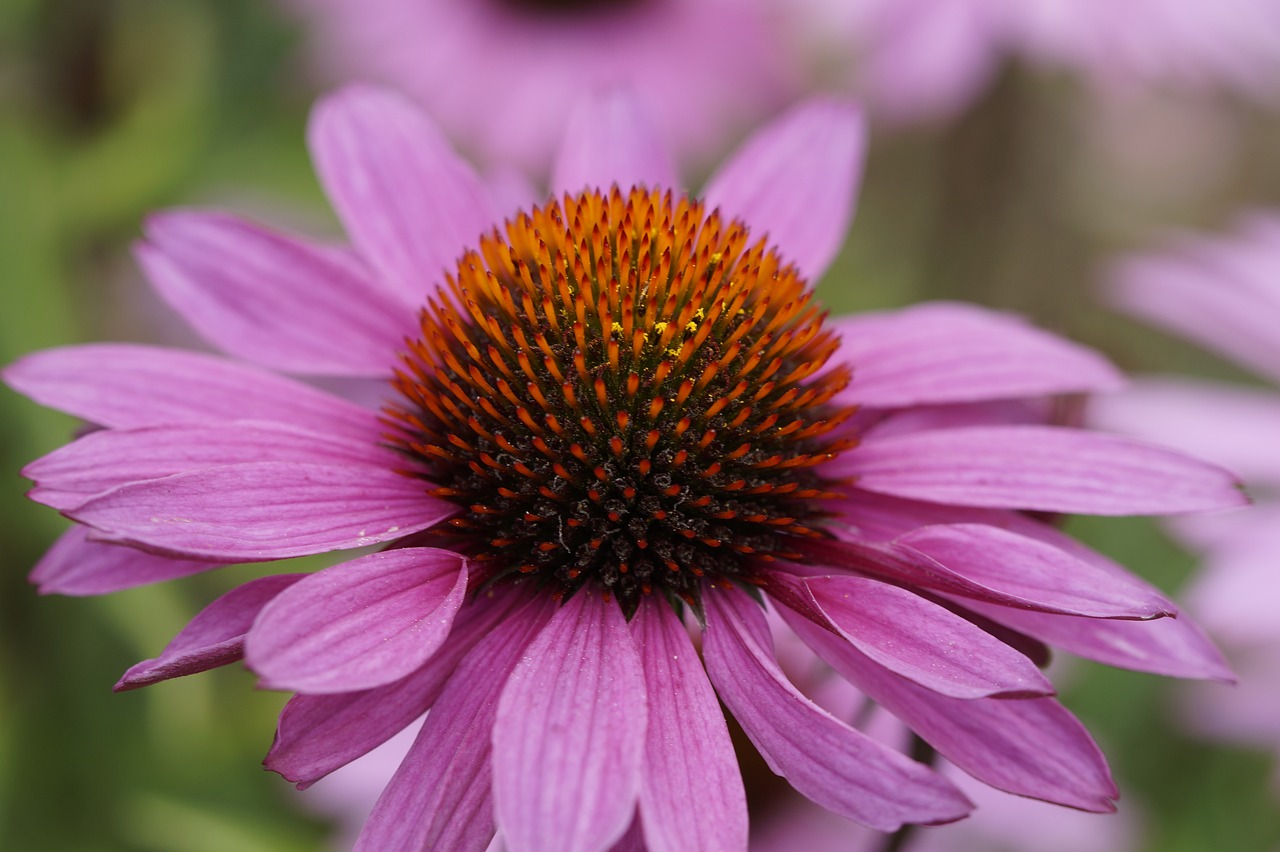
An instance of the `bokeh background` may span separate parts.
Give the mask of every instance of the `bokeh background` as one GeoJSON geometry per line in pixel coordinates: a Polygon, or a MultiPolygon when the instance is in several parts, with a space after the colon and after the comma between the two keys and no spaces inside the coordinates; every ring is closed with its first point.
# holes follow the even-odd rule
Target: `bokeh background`
{"type": "MultiPolygon", "coordinates": [[[[309,76],[298,23],[258,0],[0,0],[0,363],[37,348],[97,339],[199,345],[149,293],[128,251],[148,210],[177,205],[221,206],[321,235],[339,234],[306,159],[304,128],[309,104],[322,87],[309,76]]],[[[945,122],[909,127],[876,126],[859,211],[845,251],[819,288],[833,312],[900,306],[928,298],[963,299],[1017,311],[1103,349],[1127,370],[1178,371],[1253,384],[1254,379],[1178,341],[1108,312],[1099,296],[1099,272],[1114,253],[1146,245],[1170,227],[1220,228],[1242,209],[1280,204],[1280,108],[1223,94],[1193,96],[1155,90],[1122,97],[1101,94],[1075,78],[1010,62],[972,106],[945,122]]],[[[260,768],[283,696],[254,689],[252,677],[238,666],[115,696],[110,687],[129,664],[156,654],[185,621],[216,595],[262,570],[249,565],[100,598],[39,597],[25,575],[65,524],[55,513],[25,501],[21,465],[65,442],[77,424],[0,388],[0,850],[143,850],[160,852],[328,849],[335,825],[302,808],[290,785],[260,768]]],[[[1141,850],[1280,850],[1280,790],[1269,754],[1195,740],[1180,731],[1178,683],[1075,662],[1063,698],[1102,743],[1122,790],[1121,807],[1141,815],[1141,850]]],[[[1195,569],[1195,559],[1172,545],[1152,522],[1124,519],[1071,522],[1070,531],[1174,593],[1195,569]]]]}

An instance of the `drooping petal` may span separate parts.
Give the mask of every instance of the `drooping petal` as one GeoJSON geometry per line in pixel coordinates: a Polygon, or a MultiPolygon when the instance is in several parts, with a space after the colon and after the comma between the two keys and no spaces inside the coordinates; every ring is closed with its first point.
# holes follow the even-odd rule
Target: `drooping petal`
{"type": "Polygon", "coordinates": [[[953,763],[994,788],[1095,812],[1114,812],[1113,800],[1119,795],[1102,754],[1080,722],[1052,698],[987,698],[964,700],[944,696],[895,675],[859,653],[853,646],[784,608],[781,614],[803,640],[838,672],[903,721],[953,763]]]}
{"type": "MultiPolygon", "coordinates": [[[[1077,655],[1126,668],[1172,676],[1232,680],[1232,676],[1221,655],[1194,622],[1185,617],[1140,621],[1080,619],[1045,608],[1032,612],[1026,607],[947,589],[947,594],[969,609],[1027,635],[1041,639],[1077,655]],[[1038,612],[1059,617],[1036,618],[1038,612]]],[[[1055,528],[1015,512],[937,505],[874,495],[854,490],[840,504],[841,510],[864,536],[897,538],[919,527],[954,521],[1002,528],[1023,537],[1038,540],[1110,577],[1121,581],[1125,587],[1142,589],[1155,599],[1161,592],[1122,567],[1055,528]]],[[[1073,576],[1081,569],[1077,567],[1065,569],[1073,576]]],[[[1104,579],[1099,587],[1112,584],[1104,579]]]]}
{"type": "Polygon", "coordinates": [[[502,692],[494,732],[494,796],[497,815],[509,845],[520,850],[593,850],[607,848],[628,830],[639,792],[648,714],[644,674],[635,643],[617,603],[583,589],[564,604],[530,646],[502,692]]]}
{"type": "Polygon", "coordinates": [[[445,642],[420,668],[396,682],[372,689],[328,695],[295,695],[286,704],[279,718],[276,737],[263,765],[305,789],[324,776],[358,758],[387,741],[434,705],[462,658],[510,613],[521,597],[512,593],[498,595],[491,589],[481,594],[477,601],[461,609],[445,642]]]}
{"type": "Polygon", "coordinates": [[[388,90],[353,84],[321,100],[313,112],[309,132],[309,143],[318,174],[350,238],[373,271],[416,300],[443,282],[443,270],[453,267],[463,251],[497,223],[486,187],[471,167],[455,153],[437,127],[410,102],[388,90]]]}
{"type": "Polygon", "coordinates": [[[938,504],[898,498],[852,488],[844,491],[839,499],[832,501],[832,510],[841,516],[843,524],[863,541],[885,542],[893,540],[919,527],[940,524],[967,523],[980,523],[1012,530],[1035,538],[1024,526],[1028,525],[1048,529],[1047,525],[1030,519],[1024,514],[1011,511],[938,504]]]}
{"type": "Polygon", "coordinates": [[[957,403],[1115,389],[1124,382],[1114,367],[1098,353],[1040,330],[1014,316],[963,304],[934,303],[892,312],[863,314],[834,320],[831,325],[841,333],[840,348],[833,359],[851,365],[855,379],[839,398],[847,403],[880,408],[957,403]]]}
{"type": "Polygon", "coordinates": [[[588,188],[606,191],[615,184],[625,193],[633,186],[646,185],[651,188],[678,189],[679,182],[673,158],[636,99],[626,91],[614,90],[607,93],[580,101],[570,116],[564,139],[554,167],[551,183],[553,195],[561,192],[576,193],[588,188]]]}
{"type": "Polygon", "coordinates": [[[127,344],[88,344],[48,350],[27,355],[5,368],[2,376],[9,386],[39,403],[105,427],[121,429],[173,423],[203,423],[232,420],[261,420],[288,423],[323,433],[335,433],[376,443],[384,430],[373,412],[295,381],[220,357],[161,347],[127,344]]]}
{"type": "Polygon", "coordinates": [[[904,589],[867,578],[832,576],[809,578],[802,583],[813,596],[813,600],[834,627],[861,652],[892,671],[934,691],[957,698],[974,698],[1002,694],[1052,694],[1054,689],[1029,659],[963,618],[904,589]]]}
{"type": "Polygon", "coordinates": [[[94,496],[129,483],[156,479],[192,470],[225,465],[264,461],[372,465],[394,468],[403,465],[403,457],[372,443],[354,441],[347,437],[316,433],[286,424],[248,421],[213,424],[189,424],[95,431],[29,464],[22,473],[37,483],[28,496],[35,501],[62,510],[75,508],[94,496]]]}
{"type": "Polygon", "coordinates": [[[88,528],[76,524],[61,536],[42,557],[30,574],[30,581],[36,584],[41,594],[57,594],[73,596],[99,595],[199,573],[219,567],[217,562],[177,559],[152,554],[127,546],[102,543],[88,540],[88,528]]]}
{"type": "Polygon", "coordinates": [[[424,529],[456,513],[457,506],[426,496],[422,483],[382,467],[365,465],[262,462],[210,468],[123,486],[86,502],[66,514],[95,528],[106,539],[132,543],[164,553],[231,562],[261,561],[378,544],[424,529]]]}
{"type": "Polygon", "coordinates": [[[362,831],[355,852],[387,852],[391,850],[442,849],[483,852],[495,833],[492,787],[492,731],[501,693],[511,673],[552,614],[552,602],[548,596],[541,596],[497,624],[460,663],[423,725],[414,744],[383,793],[362,831]]]}
{"type": "Polygon", "coordinates": [[[724,163],[707,184],[704,193],[708,209],[719,208],[725,217],[745,220],[755,240],[770,235],[770,243],[778,247],[784,261],[793,262],[811,281],[821,277],[841,246],[850,223],[861,177],[866,144],[866,127],[861,113],[848,103],[832,100],[813,100],[794,109],[750,139],[724,163]]]}
{"type": "MultiPolygon", "coordinates": [[[[799,544],[808,555],[812,564],[809,574],[828,574],[832,568],[865,573],[892,581],[1007,606],[1099,618],[1149,618],[1166,610],[1151,607],[1158,595],[1125,583],[1109,583],[1101,591],[1089,588],[1074,589],[1070,581],[1056,575],[1035,576],[1035,569],[1045,572],[1057,567],[1076,568],[1077,564],[1064,554],[1051,559],[1035,541],[1017,542],[1016,537],[1009,539],[1017,548],[1030,548],[1034,558],[1025,562],[1029,569],[1027,576],[1018,576],[1017,549],[1008,572],[995,571],[988,565],[972,565],[958,560],[955,568],[908,544],[897,541],[883,543],[858,540],[857,532],[837,528],[836,533],[847,540],[816,539],[799,544]],[[984,582],[985,575],[994,577],[999,581],[996,585],[984,582]],[[978,579],[971,579],[965,572],[972,567],[978,579]],[[1003,577],[1009,578],[1008,589],[1004,587],[1003,577]]],[[[989,551],[975,554],[977,560],[994,558],[994,553],[989,551]]]]}
{"type": "Polygon", "coordinates": [[[645,847],[654,852],[689,850],[746,850],[749,825],[742,779],[722,711],[685,627],[667,604],[646,597],[631,622],[643,662],[649,706],[644,765],[639,802],[645,847]]]}
{"type": "MultiPolygon", "coordinates": [[[[825,630],[839,632],[817,603],[812,592],[805,585],[808,579],[829,576],[830,568],[817,566],[779,563],[776,568],[759,574],[760,587],[776,603],[789,609],[825,630]]],[[[1038,667],[1047,666],[1051,658],[1050,649],[1042,643],[980,615],[956,601],[958,596],[937,594],[921,587],[918,593],[990,634],[1031,661],[1038,667]]],[[[908,579],[906,588],[920,587],[908,579]]]]}
{"type": "Polygon", "coordinates": [[[207,340],[229,354],[279,370],[297,373],[380,377],[391,375],[396,347],[415,327],[415,306],[404,294],[387,286],[341,254],[272,231],[230,215],[209,212],[177,211],[153,216],[147,221],[146,240],[136,246],[137,257],[157,291],[207,340]]]}
{"type": "Polygon", "coordinates": [[[961,428],[894,435],[867,441],[828,466],[832,476],[856,475],[859,488],[906,498],[957,505],[1106,515],[1165,514],[1232,508],[1247,503],[1234,477],[1225,470],[1170,450],[1107,434],[1047,426],[1000,426],[961,428]]]}
{"type": "Polygon", "coordinates": [[[1033,612],[997,606],[978,601],[964,601],[963,605],[1000,623],[1073,654],[1114,666],[1168,676],[1233,682],[1235,678],[1222,655],[1195,622],[1184,616],[1139,622],[1114,620],[1082,619],[1068,615],[1033,612]]]}
{"type": "Polygon", "coordinates": [[[308,575],[302,574],[265,576],[243,584],[218,598],[193,618],[183,630],[168,644],[159,657],[140,662],[129,669],[114,687],[115,692],[135,689],[162,681],[205,671],[240,660],[243,656],[245,637],[258,614],[272,599],[308,575]]]}
{"type": "Polygon", "coordinates": [[[802,696],[785,678],[773,658],[763,613],[746,595],[731,588],[715,588],[705,594],[708,612],[704,647],[707,669],[718,693],[774,772],[786,777],[797,790],[815,802],[843,816],[882,831],[893,831],[908,822],[947,822],[967,815],[972,805],[954,786],[923,766],[842,723],[802,696]]]}
{"type": "Polygon", "coordinates": [[[467,571],[462,557],[451,551],[432,548],[401,548],[368,555],[312,574],[265,606],[249,635],[246,648],[247,664],[258,674],[264,687],[307,693],[336,693],[375,688],[397,681],[422,666],[444,642],[466,590],[467,571]]]}
{"type": "MultiPolygon", "coordinates": [[[[656,847],[649,842],[638,814],[632,818],[628,829],[616,843],[609,848],[609,852],[648,852],[656,847]]],[[[702,848],[691,842],[679,848],[695,849],[702,848]]]]}
{"type": "Polygon", "coordinates": [[[1014,532],[983,524],[950,524],[922,527],[900,536],[895,542],[925,554],[964,576],[989,587],[1028,599],[1055,604],[1061,611],[1106,618],[1148,619],[1176,614],[1176,606],[1150,587],[1139,583],[1125,575],[1115,575],[1047,543],[1014,532]]]}
{"type": "Polygon", "coordinates": [[[899,409],[885,409],[863,408],[855,415],[851,424],[858,431],[863,442],[880,440],[902,434],[972,427],[1051,424],[1055,415],[1062,409],[1055,402],[1059,397],[1040,397],[938,405],[922,405],[899,409]]]}

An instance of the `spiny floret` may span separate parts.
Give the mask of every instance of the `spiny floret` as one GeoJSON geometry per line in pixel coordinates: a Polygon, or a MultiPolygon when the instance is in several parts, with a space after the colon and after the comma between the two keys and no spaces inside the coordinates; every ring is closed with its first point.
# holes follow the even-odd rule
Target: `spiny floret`
{"type": "Polygon", "coordinates": [[[658,588],[694,601],[701,576],[748,576],[755,561],[792,557],[795,537],[814,535],[823,499],[833,496],[813,468],[854,443],[829,434],[853,412],[829,404],[850,378],[844,367],[822,371],[838,344],[798,273],[761,240],[750,243],[745,225],[705,213],[699,201],[638,188],[625,195],[615,187],[611,193],[587,192],[524,213],[482,238],[421,313],[421,338],[411,342],[393,382],[405,401],[388,409],[398,445],[421,461],[436,495],[467,507],[451,524],[497,572],[536,575],[565,594],[594,579],[629,605],[658,588]]]}

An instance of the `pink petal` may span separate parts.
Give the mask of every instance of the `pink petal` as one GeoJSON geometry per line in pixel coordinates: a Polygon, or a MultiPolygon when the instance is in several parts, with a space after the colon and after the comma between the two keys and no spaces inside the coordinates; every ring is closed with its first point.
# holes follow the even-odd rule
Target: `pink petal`
{"type": "Polygon", "coordinates": [[[843,336],[835,360],[851,365],[855,380],[841,396],[847,403],[880,408],[967,402],[1114,389],[1124,382],[1118,371],[1098,353],[1035,328],[1014,316],[963,304],[935,303],[892,312],[865,314],[839,319],[831,323],[843,336]]]}
{"type": "MultiPolygon", "coordinates": [[[[1172,676],[1232,680],[1231,673],[1223,663],[1222,656],[1186,616],[1139,622],[1073,618],[1071,614],[1051,616],[1051,609],[1043,619],[1021,606],[948,589],[949,595],[965,595],[961,605],[1038,639],[1046,640],[1072,653],[1118,666],[1172,676]]],[[[980,509],[939,506],[854,492],[843,503],[843,509],[861,532],[894,538],[918,526],[950,521],[998,525],[1027,538],[1037,539],[1126,584],[1158,597],[1159,591],[1118,565],[1057,530],[1018,513],[980,509]]]]}
{"type": "MultiPolygon", "coordinates": [[[[1196,622],[1186,615],[1141,622],[1114,620],[1082,622],[1075,618],[1054,613],[1040,613],[1053,618],[1035,619],[1029,612],[1002,610],[993,614],[1000,623],[1005,624],[1025,635],[1046,641],[1066,651],[1115,666],[1169,676],[1235,682],[1235,677],[1221,653],[1196,622]]],[[[1046,528],[1043,538],[1051,542],[1055,536],[1076,547],[1073,552],[1099,567],[1145,588],[1155,589],[1116,564],[1051,528],[1046,528]]]]}
{"type": "Polygon", "coordinates": [[[817,99],[798,106],[746,142],[708,182],[704,193],[708,208],[719,208],[727,218],[741,218],[750,228],[754,240],[767,236],[784,261],[794,263],[811,281],[820,278],[840,248],[848,230],[860,182],[866,143],[866,128],[861,112],[846,102],[817,99]]]}
{"type": "Polygon", "coordinates": [[[1011,400],[992,400],[980,402],[916,406],[899,409],[862,408],[854,416],[850,425],[863,442],[877,441],[903,434],[971,427],[983,427],[1017,425],[1044,425],[1053,423],[1053,418],[1061,414],[1063,406],[1053,404],[1062,397],[1040,397],[1011,400]]]}
{"type": "Polygon", "coordinates": [[[279,370],[297,373],[389,377],[401,339],[416,330],[415,305],[400,293],[387,287],[342,256],[226,214],[177,210],[151,217],[146,224],[146,240],[135,247],[138,259],[158,292],[206,339],[229,354],[279,370]]]}
{"type": "Polygon", "coordinates": [[[375,443],[383,430],[374,413],[339,398],[294,381],[220,357],[160,347],[125,344],[90,344],[42,351],[25,356],[4,369],[3,378],[13,389],[45,405],[109,428],[131,428],[171,423],[202,423],[225,420],[266,420],[292,424],[323,433],[336,433],[375,443]]]}
{"type": "Polygon", "coordinates": [[[244,656],[244,639],[258,614],[272,599],[308,575],[302,574],[290,574],[263,577],[246,583],[221,596],[199,613],[166,647],[159,657],[141,662],[130,668],[113,688],[116,692],[138,688],[162,681],[205,671],[240,660],[244,656]]]}
{"type": "Polygon", "coordinates": [[[500,695],[513,669],[530,652],[530,644],[551,617],[553,604],[548,596],[539,596],[526,607],[496,624],[462,661],[428,716],[411,750],[379,800],[360,835],[356,852],[381,852],[428,849],[485,850],[495,832],[492,790],[492,733],[500,695]]]}
{"type": "Polygon", "coordinates": [[[44,555],[30,574],[30,581],[36,584],[41,594],[57,594],[73,596],[99,595],[199,573],[219,567],[218,563],[176,559],[151,554],[128,546],[95,542],[87,539],[88,528],[76,524],[61,536],[44,555]]]}
{"type": "MultiPolygon", "coordinates": [[[[632,820],[628,829],[618,841],[610,848],[608,852],[648,852],[656,847],[651,843],[647,842],[647,838],[638,814],[632,820]]],[[[691,842],[678,848],[714,848],[718,849],[724,847],[698,847],[691,842]]],[[[707,791],[698,791],[702,793],[707,791]]]]}
{"type": "Polygon", "coordinates": [[[891,435],[975,426],[1018,425],[1052,425],[1055,417],[1062,415],[1061,406],[1053,403],[1060,397],[1039,397],[950,404],[913,406],[901,409],[879,409],[865,408],[855,415],[855,425],[860,427],[864,440],[878,440],[891,435]]]}
{"type": "Polygon", "coordinates": [[[1112,272],[1112,299],[1120,308],[1218,352],[1264,376],[1280,381],[1280,343],[1274,330],[1280,318],[1280,300],[1273,282],[1280,263],[1280,242],[1252,245],[1244,240],[1184,239],[1165,255],[1136,255],[1117,264],[1112,272]]]}
{"type": "Polygon", "coordinates": [[[1276,619],[1275,603],[1280,600],[1280,572],[1276,571],[1277,553],[1280,549],[1280,503],[1269,503],[1242,513],[1250,523],[1240,525],[1231,537],[1203,555],[1201,571],[1191,580],[1184,594],[1202,622],[1209,626],[1215,636],[1230,645],[1247,646],[1280,642],[1280,620],[1276,619]]]}
{"type": "Polygon", "coordinates": [[[1280,501],[1275,500],[1270,493],[1273,489],[1266,483],[1257,482],[1260,502],[1242,511],[1209,515],[1195,515],[1176,518],[1166,525],[1172,536],[1190,550],[1201,554],[1205,565],[1202,574],[1213,572],[1212,565],[1218,561],[1220,552],[1224,554],[1258,535],[1269,538],[1280,528],[1280,501]]]}
{"type": "Polygon", "coordinates": [[[964,601],[962,605],[1023,633],[1076,655],[1118,667],[1168,676],[1234,682],[1235,678],[1222,655],[1199,627],[1185,616],[1140,622],[1111,620],[1082,619],[1067,615],[1032,612],[996,606],[977,601],[964,601]]]}
{"type": "Polygon", "coordinates": [[[639,790],[646,738],[647,702],[643,667],[634,641],[618,604],[584,589],[565,603],[533,642],[503,690],[494,729],[494,798],[499,822],[510,846],[521,850],[594,850],[606,848],[622,836],[632,819],[639,790]]]}
{"type": "MultiPolygon", "coordinates": [[[[1032,520],[1024,514],[1011,511],[946,505],[902,499],[855,489],[845,489],[842,497],[833,503],[833,510],[841,515],[848,532],[839,534],[854,537],[861,541],[890,541],[921,526],[958,523],[979,523],[1011,530],[1035,538],[1033,530],[1050,529],[1046,524],[1032,520]]],[[[1063,541],[1074,541],[1069,536],[1059,536],[1063,541]]]]}
{"type": "MultiPolygon", "coordinates": [[[[1150,618],[1150,593],[1138,594],[1132,587],[1122,586],[1123,596],[1118,599],[1096,594],[1090,589],[1074,590],[1072,594],[1062,593],[1071,586],[1059,576],[1017,577],[1016,567],[1006,575],[1014,577],[1009,589],[983,582],[983,570],[974,570],[978,579],[971,579],[965,571],[990,567],[957,560],[955,568],[907,544],[897,542],[879,543],[860,540],[856,531],[837,529],[836,533],[849,540],[814,539],[801,544],[813,567],[806,572],[815,575],[831,573],[829,569],[866,573],[901,584],[916,586],[1011,607],[1101,618],[1150,618]]],[[[1051,569],[1056,563],[1072,570],[1078,566],[1064,555],[1055,560],[1040,558],[1026,563],[1032,568],[1051,569]]],[[[1029,548],[1036,542],[1019,542],[1011,538],[1017,545],[1029,548]]],[[[1044,557],[1042,550],[1032,550],[1035,556],[1044,557]]],[[[974,558],[992,558],[989,552],[974,558]]],[[[1000,572],[986,571],[998,577],[1000,572]]]]}
{"type": "Polygon", "coordinates": [[[430,527],[458,511],[456,506],[427,496],[424,483],[381,467],[345,463],[324,465],[282,462],[260,462],[210,468],[127,485],[91,500],[66,514],[97,529],[102,536],[165,553],[233,562],[268,560],[378,544],[430,527]]]}
{"type": "Polygon", "coordinates": [[[689,849],[746,850],[749,824],[741,774],[721,708],[684,626],[666,602],[645,597],[631,623],[643,662],[649,705],[644,767],[639,798],[643,837],[650,851],[689,849]]]}
{"type": "Polygon", "coordinates": [[[354,84],[322,99],[313,111],[308,141],[321,181],[355,246],[377,274],[415,300],[433,291],[466,248],[476,245],[480,235],[498,224],[485,186],[466,161],[457,155],[435,125],[415,107],[392,91],[354,84]]]}
{"type": "Polygon", "coordinates": [[[450,551],[431,548],[402,548],[373,554],[320,571],[279,596],[263,610],[247,640],[247,662],[267,688],[322,694],[369,689],[391,683],[421,667],[445,641],[466,591],[467,571],[462,557],[450,551]]]}
{"type": "Polygon", "coordinates": [[[1030,660],[965,619],[906,590],[866,578],[833,576],[808,578],[802,584],[811,593],[815,604],[844,638],[865,655],[890,670],[936,692],[958,698],[974,698],[1002,694],[1053,694],[1053,688],[1030,660]]]}
{"type": "Polygon", "coordinates": [[[607,190],[616,184],[624,193],[634,186],[644,185],[650,188],[678,189],[679,182],[674,161],[639,102],[627,92],[614,90],[609,93],[581,100],[570,115],[564,141],[554,167],[551,183],[553,193],[566,192],[572,194],[588,189],[607,190]]]}
{"type": "MultiPolygon", "coordinates": [[[[1239,682],[1227,690],[1220,684],[1195,685],[1178,693],[1176,716],[1198,734],[1258,749],[1266,749],[1274,754],[1275,744],[1280,736],[1276,711],[1280,703],[1280,680],[1275,677],[1277,662],[1273,646],[1253,648],[1251,653],[1241,654],[1238,662],[1239,682]]],[[[1279,780],[1273,767],[1272,784],[1279,780]]]]}
{"type": "Polygon", "coordinates": [[[987,4],[944,2],[885,2],[873,4],[846,4],[850,10],[862,10],[857,28],[857,86],[878,118],[896,127],[917,122],[947,120],[970,105],[987,87],[1004,58],[990,43],[996,37],[989,19],[996,17],[1003,23],[1009,12],[987,4]]]}
{"type": "Polygon", "coordinates": [[[908,822],[947,822],[967,815],[972,805],[945,779],[832,717],[800,694],[784,677],[773,657],[767,626],[761,609],[744,594],[731,588],[714,588],[706,593],[707,619],[704,648],[707,669],[720,696],[774,772],[785,777],[801,794],[842,816],[883,831],[893,831],[908,822]]]}
{"type": "Polygon", "coordinates": [[[1059,611],[1101,618],[1149,619],[1176,614],[1176,607],[1159,593],[1126,574],[1116,575],[1045,542],[992,526],[981,524],[950,524],[922,527],[899,537],[896,542],[929,556],[971,580],[1025,599],[1050,604],[1059,611]]]}
{"type": "Polygon", "coordinates": [[[29,498],[61,510],[73,509],[95,496],[128,483],[157,479],[192,470],[225,465],[260,461],[376,465],[392,468],[403,466],[403,457],[372,443],[354,441],[347,437],[315,433],[289,425],[264,421],[209,424],[185,424],[121,430],[101,430],[87,435],[28,465],[22,473],[37,483],[29,498]]]}
{"type": "Polygon", "coordinates": [[[1042,426],[970,427],[895,435],[866,441],[828,466],[831,476],[856,475],[858,487],[878,493],[955,505],[1108,515],[1165,514],[1226,509],[1247,503],[1234,477],[1222,469],[1163,448],[1115,436],[1069,428],[1042,426]]]}
{"type": "Polygon", "coordinates": [[[294,695],[281,711],[274,743],[263,764],[304,789],[333,771],[362,756],[391,738],[434,705],[462,658],[509,615],[521,597],[509,593],[497,595],[490,589],[473,603],[461,609],[445,642],[420,668],[399,680],[374,689],[328,695],[294,695]]]}
{"type": "Polygon", "coordinates": [[[1166,445],[1218,464],[1242,476],[1247,482],[1264,481],[1280,483],[1280,452],[1276,452],[1275,436],[1280,434],[1280,396],[1275,391],[1233,386],[1205,381],[1167,377],[1138,380],[1124,392],[1090,400],[1088,412],[1090,424],[1166,445]]]}
{"type": "Polygon", "coordinates": [[[489,170],[484,177],[492,202],[492,207],[499,217],[508,218],[522,210],[526,211],[546,196],[537,190],[528,176],[522,171],[510,163],[501,163],[489,170]]]}
{"type": "Polygon", "coordinates": [[[1118,793],[1101,752],[1080,723],[1052,698],[987,698],[964,700],[942,696],[892,673],[867,658],[849,644],[783,608],[782,615],[802,639],[842,675],[899,718],[952,762],[985,783],[1003,790],[1094,812],[1114,812],[1112,801],[1118,793]]]}

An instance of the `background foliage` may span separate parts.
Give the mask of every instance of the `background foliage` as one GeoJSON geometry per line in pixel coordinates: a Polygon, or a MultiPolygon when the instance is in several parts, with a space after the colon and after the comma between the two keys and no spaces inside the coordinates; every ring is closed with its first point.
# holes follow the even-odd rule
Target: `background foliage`
{"type": "MultiPolygon", "coordinates": [[[[297,58],[300,35],[267,4],[245,0],[3,0],[0,20],[0,363],[36,348],[86,340],[145,340],[195,345],[172,316],[149,296],[128,251],[148,210],[175,205],[218,205],[323,234],[337,233],[306,159],[302,130],[314,89],[297,58]]],[[[0,388],[0,525],[0,850],[311,850],[325,848],[330,828],[300,810],[288,784],[260,769],[282,696],[253,690],[252,678],[238,667],[116,696],[109,688],[129,664],[153,655],[207,601],[261,569],[249,566],[96,599],[39,598],[26,573],[65,523],[54,513],[25,501],[19,468],[64,442],[76,424],[0,388]]],[[[1020,311],[1104,349],[1129,370],[1173,369],[1250,381],[1224,364],[1106,312],[1097,297],[1096,267],[1112,251],[1138,245],[1168,225],[1218,226],[1239,208],[1280,203],[1280,118],[1250,105],[1219,100],[1205,106],[1227,144],[1219,152],[1193,153],[1183,186],[1169,190],[1159,172],[1134,179],[1123,152],[1152,128],[1064,80],[1010,67],[981,102],[951,126],[877,134],[854,231],[821,291],[833,312],[893,306],[928,298],[959,298],[1020,311]]],[[[1280,813],[1267,755],[1198,742],[1176,732],[1177,684],[1082,663],[1065,698],[1104,745],[1125,795],[1122,805],[1143,811],[1148,850],[1260,850],[1280,845],[1280,813]]],[[[1147,521],[1074,522],[1072,530],[1164,587],[1175,591],[1195,566],[1147,521]]]]}

